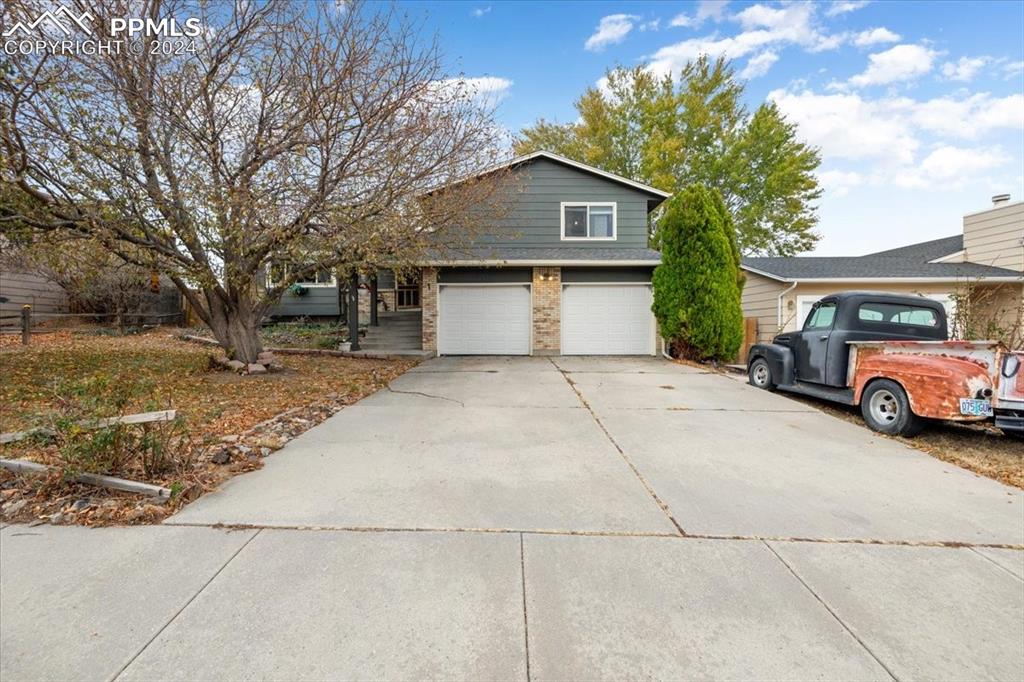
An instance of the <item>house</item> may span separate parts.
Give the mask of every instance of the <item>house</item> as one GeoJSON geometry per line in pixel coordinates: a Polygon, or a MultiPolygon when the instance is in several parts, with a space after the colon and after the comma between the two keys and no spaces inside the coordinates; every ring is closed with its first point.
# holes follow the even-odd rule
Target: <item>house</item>
{"type": "MultiPolygon", "coordinates": [[[[648,215],[670,195],[654,188],[548,152],[539,152],[520,157],[484,172],[502,170],[517,189],[510,195],[511,207],[484,233],[473,235],[471,243],[427,253],[414,275],[398,281],[390,271],[378,272],[378,291],[383,300],[393,301],[388,310],[402,312],[407,322],[414,315],[418,334],[418,348],[440,354],[499,354],[503,355],[612,354],[651,355],[657,352],[655,320],[652,311],[651,276],[661,254],[648,248],[648,215]]],[[[274,313],[295,315],[338,314],[337,285],[327,273],[321,282],[310,282],[303,297],[286,296],[274,313]]]]}
{"type": "Polygon", "coordinates": [[[741,263],[747,277],[743,293],[744,316],[757,319],[758,341],[768,341],[776,334],[801,328],[814,302],[826,295],[850,289],[918,294],[944,303],[951,318],[955,317],[956,301],[964,296],[983,305],[991,318],[1004,328],[1020,327],[1024,300],[1024,202],[1010,202],[1008,194],[994,197],[992,207],[964,216],[962,233],[947,237],[855,257],[774,257],[744,258],[741,263]]]}

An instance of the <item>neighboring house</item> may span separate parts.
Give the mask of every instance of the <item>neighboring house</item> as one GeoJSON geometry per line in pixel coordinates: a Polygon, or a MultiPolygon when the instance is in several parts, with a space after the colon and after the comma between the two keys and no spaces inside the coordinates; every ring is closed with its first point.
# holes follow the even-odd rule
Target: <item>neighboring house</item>
{"type": "Polygon", "coordinates": [[[19,326],[20,322],[19,316],[24,305],[31,305],[34,313],[68,313],[68,298],[65,291],[58,285],[42,276],[30,272],[5,268],[0,271],[0,322],[0,326],[19,326]]]}
{"type": "Polygon", "coordinates": [[[1024,202],[1010,202],[1007,194],[993,197],[993,207],[964,216],[962,234],[856,257],[778,257],[744,258],[742,262],[747,278],[743,293],[744,316],[757,318],[759,341],[769,340],[778,333],[801,328],[814,302],[826,295],[847,290],[867,290],[917,294],[943,302],[952,318],[957,294],[971,293],[991,310],[991,314],[1007,327],[1018,323],[1024,301],[1024,202]]]}
{"type": "MultiPolygon", "coordinates": [[[[661,254],[648,248],[648,215],[670,194],[545,151],[510,160],[499,167],[516,187],[509,210],[487,234],[474,234],[471,243],[436,251],[424,258],[417,276],[398,283],[388,271],[378,273],[381,298],[395,297],[391,309],[419,310],[422,349],[442,354],[550,355],[555,354],[624,354],[647,355],[657,353],[656,324],[652,311],[651,276],[661,254]]],[[[274,313],[294,315],[337,314],[337,292],[332,279],[322,285],[322,296],[311,286],[303,297],[286,296],[274,313]]]]}

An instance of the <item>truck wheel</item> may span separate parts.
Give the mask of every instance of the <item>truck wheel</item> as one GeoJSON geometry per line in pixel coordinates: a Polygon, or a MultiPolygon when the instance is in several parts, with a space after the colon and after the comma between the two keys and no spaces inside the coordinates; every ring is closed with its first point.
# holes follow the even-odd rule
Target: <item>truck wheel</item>
{"type": "Polygon", "coordinates": [[[770,391],[774,391],[776,386],[772,376],[770,366],[764,358],[758,358],[750,363],[748,370],[748,375],[749,383],[755,387],[770,391]]]}
{"type": "Polygon", "coordinates": [[[924,428],[924,421],[912,412],[906,393],[900,385],[890,380],[873,381],[865,390],[861,400],[861,409],[863,417],[871,429],[882,433],[910,437],[919,433],[924,428]]]}

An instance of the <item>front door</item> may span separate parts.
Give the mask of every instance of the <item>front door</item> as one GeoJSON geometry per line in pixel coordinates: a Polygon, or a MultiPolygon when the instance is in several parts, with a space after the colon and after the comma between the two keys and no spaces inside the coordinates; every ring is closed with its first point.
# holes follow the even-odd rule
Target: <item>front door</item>
{"type": "Polygon", "coordinates": [[[400,309],[421,308],[420,291],[420,282],[418,277],[407,277],[399,280],[396,286],[396,308],[400,309]]]}
{"type": "Polygon", "coordinates": [[[822,301],[815,305],[805,323],[803,330],[798,333],[795,346],[797,378],[801,381],[816,383],[825,383],[828,345],[836,314],[837,306],[836,301],[822,301]]]}

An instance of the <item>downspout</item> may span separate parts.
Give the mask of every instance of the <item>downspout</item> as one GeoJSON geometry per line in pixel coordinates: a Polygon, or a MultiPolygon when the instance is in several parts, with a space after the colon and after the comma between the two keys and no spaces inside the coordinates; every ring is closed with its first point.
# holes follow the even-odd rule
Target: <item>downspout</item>
{"type": "Polygon", "coordinates": [[[792,285],[779,294],[777,304],[777,330],[776,334],[780,334],[783,333],[783,297],[795,289],[800,281],[794,280],[792,285]]]}

